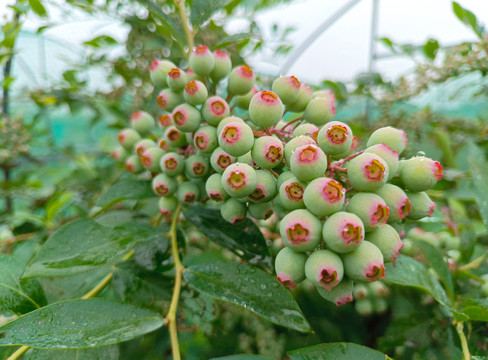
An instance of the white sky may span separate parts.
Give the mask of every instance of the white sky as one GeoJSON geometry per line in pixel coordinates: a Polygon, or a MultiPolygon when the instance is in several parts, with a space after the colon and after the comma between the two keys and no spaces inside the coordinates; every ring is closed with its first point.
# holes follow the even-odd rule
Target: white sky
{"type": "MultiPolygon", "coordinates": [[[[372,8],[372,0],[362,0],[315,41],[298,59],[289,72],[302,80],[312,83],[325,79],[346,81],[352,79],[356,74],[367,71],[372,8]]],[[[378,37],[389,37],[395,42],[403,43],[424,44],[429,37],[437,39],[441,45],[449,45],[463,41],[472,41],[476,39],[473,33],[460,22],[452,13],[450,0],[379,0],[378,37]]],[[[292,26],[298,30],[290,35],[290,39],[297,46],[326,19],[350,0],[301,0],[289,5],[274,8],[259,15],[257,21],[264,28],[269,29],[274,22],[283,27],[292,26]]],[[[122,27],[120,22],[107,19],[92,21],[78,21],[75,14],[68,18],[56,11],[51,10],[50,16],[55,23],[63,19],[66,23],[48,30],[44,34],[76,44],[102,34],[107,34],[123,41],[127,33],[127,28],[122,27]]],[[[414,63],[406,58],[390,58],[377,61],[375,68],[388,78],[394,78],[411,70],[414,63]]],[[[250,64],[259,71],[278,74],[285,59],[275,59],[266,55],[250,59],[250,64]]],[[[481,22],[488,25],[488,0],[457,0],[461,5],[476,14],[481,22]]],[[[0,15],[1,19],[8,12],[7,5],[14,3],[14,0],[2,0],[0,6],[0,15]]],[[[237,31],[242,24],[242,20],[234,20],[226,26],[231,31],[237,31]]],[[[25,23],[25,29],[36,30],[40,23],[38,19],[25,23]]],[[[381,44],[376,44],[377,52],[382,53],[386,51],[381,44]]]]}

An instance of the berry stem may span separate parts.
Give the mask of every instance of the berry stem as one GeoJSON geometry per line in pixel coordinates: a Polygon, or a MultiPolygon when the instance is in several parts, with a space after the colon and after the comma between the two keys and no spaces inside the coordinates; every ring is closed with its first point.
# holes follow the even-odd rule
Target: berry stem
{"type": "Polygon", "coordinates": [[[453,323],[454,326],[455,324],[456,330],[460,339],[462,350],[463,357],[461,358],[464,360],[470,360],[471,358],[470,352],[468,346],[466,337],[464,333],[464,324],[465,323],[461,322],[456,323],[453,323]]]}
{"type": "Polygon", "coordinates": [[[365,151],[363,150],[360,151],[355,153],[343,159],[342,159],[335,164],[338,167],[342,165],[346,162],[360,155],[365,151]]]}
{"type": "Polygon", "coordinates": [[[15,236],[12,237],[2,241],[0,241],[0,247],[14,244],[18,242],[25,241],[33,238],[36,234],[37,233],[24,233],[26,234],[22,234],[15,236]]]}
{"type": "Polygon", "coordinates": [[[300,123],[302,119],[303,121],[303,118],[301,117],[299,117],[287,123],[281,130],[283,131],[290,125],[300,121],[300,123]]]}
{"type": "Polygon", "coordinates": [[[25,352],[31,348],[31,347],[26,345],[21,347],[20,348],[7,358],[7,360],[16,360],[22,356],[25,352]]]}
{"type": "Polygon", "coordinates": [[[272,169],[268,169],[269,172],[277,178],[279,177],[279,174],[275,171],[272,169]]]}
{"type": "Polygon", "coordinates": [[[181,203],[179,204],[173,216],[172,222],[169,234],[171,238],[171,248],[175,270],[175,281],[171,303],[167,316],[165,318],[165,322],[169,324],[172,351],[173,355],[173,360],[181,360],[178,338],[177,333],[176,315],[181,288],[183,267],[181,263],[178,250],[177,237],[177,225],[182,209],[181,203]]]}
{"type": "Polygon", "coordinates": [[[188,16],[187,16],[185,8],[185,0],[177,0],[176,4],[178,8],[179,14],[181,19],[185,34],[188,46],[187,58],[191,55],[194,46],[194,42],[193,33],[189,26],[188,16]]]}

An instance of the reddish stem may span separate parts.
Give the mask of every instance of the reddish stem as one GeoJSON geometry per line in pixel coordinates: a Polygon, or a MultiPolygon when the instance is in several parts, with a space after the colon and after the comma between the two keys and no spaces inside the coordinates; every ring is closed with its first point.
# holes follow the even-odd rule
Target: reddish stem
{"type": "Polygon", "coordinates": [[[279,177],[279,174],[277,172],[272,169],[269,169],[267,170],[277,178],[279,177]]]}
{"type": "Polygon", "coordinates": [[[365,151],[363,150],[358,152],[357,152],[343,159],[342,159],[335,164],[335,165],[339,167],[340,166],[346,162],[360,155],[365,151]]]}
{"type": "Polygon", "coordinates": [[[299,117],[287,123],[281,130],[285,130],[288,126],[298,121],[300,121],[304,119],[301,117],[299,117]]]}

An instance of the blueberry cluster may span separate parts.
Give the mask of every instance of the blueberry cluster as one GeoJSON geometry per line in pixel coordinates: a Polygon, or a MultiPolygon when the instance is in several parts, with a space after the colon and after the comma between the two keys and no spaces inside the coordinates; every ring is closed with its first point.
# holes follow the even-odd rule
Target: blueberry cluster
{"type": "Polygon", "coordinates": [[[415,157],[405,160],[398,159],[407,144],[405,132],[391,127],[381,128],[372,133],[363,151],[356,152],[357,141],[347,123],[332,120],[335,113],[334,96],[330,91],[313,91],[294,76],[281,76],[273,82],[270,90],[258,91],[255,87],[255,74],[249,66],[238,66],[233,68],[228,54],[218,50],[212,53],[206,46],[197,46],[189,58],[190,69],[182,70],[168,60],[154,61],[150,69],[151,79],[158,90],[157,103],[164,112],[159,118],[159,137],[155,119],[141,110],[131,117],[131,127],[119,132],[120,147],[115,152],[116,158],[125,162],[126,169],[135,173],[147,170],[151,172],[154,192],[160,196],[160,212],[169,219],[179,203],[188,204],[198,201],[220,208],[223,218],[232,224],[241,221],[248,215],[257,220],[266,219],[276,213],[279,218],[279,232],[285,246],[277,255],[275,264],[278,280],[290,289],[306,278],[315,285],[323,297],[340,305],[352,299],[353,283],[380,280],[384,275],[384,262],[394,261],[403,245],[398,233],[392,225],[406,218],[417,219],[431,215],[434,204],[426,193],[442,176],[442,169],[439,163],[425,157],[415,157]]]}

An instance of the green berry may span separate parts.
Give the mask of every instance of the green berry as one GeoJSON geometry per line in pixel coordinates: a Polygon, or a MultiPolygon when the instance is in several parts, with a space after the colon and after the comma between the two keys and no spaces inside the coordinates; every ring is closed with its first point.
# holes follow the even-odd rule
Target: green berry
{"type": "Polygon", "coordinates": [[[169,112],[173,111],[174,108],[178,105],[183,103],[184,102],[184,98],[178,93],[170,89],[163,89],[158,95],[156,101],[157,104],[160,108],[169,112]]]}
{"type": "Polygon", "coordinates": [[[157,145],[153,140],[145,138],[137,142],[134,147],[135,152],[138,156],[142,156],[143,152],[152,147],[156,147],[157,145]]]}
{"type": "Polygon", "coordinates": [[[337,155],[348,151],[351,147],[353,139],[353,135],[351,129],[347,124],[337,121],[333,121],[324,125],[320,130],[317,136],[317,142],[319,146],[326,154],[331,155],[337,155]]]}
{"type": "Polygon", "coordinates": [[[289,111],[294,112],[301,112],[305,110],[312,97],[313,92],[309,86],[301,82],[298,98],[292,103],[286,105],[286,109],[289,111]]]}
{"type": "Polygon", "coordinates": [[[216,130],[216,128],[212,126],[201,126],[194,134],[193,141],[196,148],[200,151],[204,153],[212,153],[218,146],[218,140],[216,130]]]}
{"type": "Polygon", "coordinates": [[[316,142],[313,138],[309,136],[302,135],[292,139],[286,143],[284,150],[284,156],[286,162],[289,166],[292,153],[299,147],[303,145],[312,144],[316,144],[316,142]]]}
{"type": "Polygon", "coordinates": [[[244,66],[239,66],[232,69],[228,76],[228,84],[227,89],[229,94],[238,95],[244,95],[250,92],[254,86],[255,80],[254,72],[252,70],[249,66],[243,65],[244,66]]]}
{"type": "Polygon", "coordinates": [[[191,155],[186,159],[185,164],[185,171],[188,177],[196,179],[205,177],[208,173],[210,169],[210,165],[207,157],[198,154],[196,155],[191,155]]]}
{"type": "Polygon", "coordinates": [[[138,111],[131,115],[131,125],[133,129],[143,136],[149,134],[155,127],[155,122],[153,117],[149,113],[142,111],[138,111]]]}
{"type": "Polygon", "coordinates": [[[126,170],[132,173],[140,173],[144,168],[141,163],[138,155],[130,155],[126,160],[124,165],[125,165],[126,170]]]}
{"type": "Polygon", "coordinates": [[[150,67],[150,76],[151,80],[155,87],[162,88],[167,87],[167,74],[171,69],[176,67],[175,64],[170,61],[166,60],[154,60],[150,67]]]}
{"type": "Polygon", "coordinates": [[[201,121],[201,116],[200,112],[194,107],[190,105],[186,104],[181,104],[176,107],[173,111],[172,115],[174,124],[178,130],[182,131],[187,133],[196,131],[200,127],[201,121]]]}
{"type": "Polygon", "coordinates": [[[244,95],[235,96],[234,99],[234,105],[239,108],[244,110],[248,110],[249,106],[250,103],[253,97],[258,91],[255,87],[253,87],[250,92],[244,95]]]}
{"type": "Polygon", "coordinates": [[[208,96],[208,91],[205,85],[201,81],[195,80],[193,81],[189,81],[185,86],[183,94],[185,100],[188,104],[196,106],[196,105],[200,105],[204,103],[208,96]]]}
{"type": "Polygon", "coordinates": [[[171,114],[164,114],[158,117],[158,123],[160,127],[164,130],[169,126],[172,124],[172,118],[171,114]]]}
{"type": "Polygon", "coordinates": [[[411,206],[410,201],[404,191],[399,187],[392,184],[386,184],[375,192],[382,198],[383,198],[389,209],[389,215],[388,222],[390,223],[398,221],[405,218],[409,214],[411,206]]]}
{"type": "Polygon", "coordinates": [[[304,120],[308,122],[316,125],[321,126],[325,124],[331,120],[335,114],[335,110],[334,103],[325,97],[317,97],[311,99],[307,105],[303,115],[304,120]]]}
{"type": "Polygon", "coordinates": [[[299,136],[305,135],[317,140],[319,129],[316,125],[308,123],[303,123],[305,124],[301,124],[295,128],[292,134],[292,137],[295,138],[299,136]]]}
{"type": "Polygon", "coordinates": [[[255,170],[257,181],[255,190],[248,196],[248,199],[253,202],[266,202],[272,200],[277,194],[276,180],[274,176],[269,172],[265,170],[255,170]]]}
{"type": "Polygon", "coordinates": [[[263,128],[269,127],[274,125],[282,118],[284,110],[283,104],[278,96],[274,92],[268,91],[261,91],[254,95],[250,103],[249,108],[249,116],[251,121],[256,125],[263,128]]]}
{"type": "Polygon", "coordinates": [[[176,192],[178,185],[177,181],[173,178],[161,173],[156,176],[152,179],[152,186],[153,190],[157,195],[162,196],[169,196],[176,192]]]}
{"type": "Polygon", "coordinates": [[[229,106],[225,100],[217,96],[213,96],[208,98],[205,102],[202,107],[202,115],[204,119],[209,125],[216,126],[220,123],[221,120],[229,116],[230,112],[229,106]]]}
{"type": "Polygon", "coordinates": [[[326,90],[321,90],[313,92],[312,97],[315,98],[321,97],[329,99],[329,101],[334,102],[335,102],[336,99],[334,93],[329,89],[324,89],[326,90]]]}
{"type": "Polygon", "coordinates": [[[331,215],[342,209],[345,199],[345,190],[340,183],[335,180],[325,177],[320,177],[311,181],[307,186],[303,194],[303,200],[307,209],[315,215],[322,217],[331,215]]]}
{"type": "MultiPolygon", "coordinates": [[[[353,289],[352,293],[354,298],[355,299],[359,300],[364,299],[368,297],[369,289],[365,284],[361,283],[355,283],[353,289]]],[[[378,281],[371,283],[377,283],[378,281]]]]}
{"type": "Polygon", "coordinates": [[[231,122],[232,122],[236,121],[241,123],[245,123],[242,119],[236,116],[227,116],[220,121],[217,126],[217,134],[220,134],[224,126],[231,122]]]}
{"type": "Polygon", "coordinates": [[[284,216],[279,225],[280,230],[280,234],[283,240],[284,244],[292,250],[301,252],[313,250],[318,246],[321,240],[321,232],[322,224],[320,220],[305,209],[297,209],[284,216]]]}
{"type": "Polygon", "coordinates": [[[138,141],[140,141],[141,137],[139,133],[136,130],[127,128],[120,131],[118,135],[118,140],[121,145],[128,151],[132,151],[133,148],[138,141]]]}
{"type": "Polygon", "coordinates": [[[386,312],[388,309],[388,304],[386,300],[382,298],[376,298],[372,300],[374,312],[375,311],[378,314],[382,314],[386,312]]]}
{"type": "Polygon", "coordinates": [[[383,256],[380,250],[373,244],[364,240],[356,249],[350,252],[342,254],[342,259],[346,276],[350,279],[360,281],[374,281],[379,280],[384,277],[385,272],[383,256]]]}
{"type": "Polygon", "coordinates": [[[398,152],[391,150],[388,145],[381,143],[383,144],[379,144],[373,145],[364,150],[364,152],[369,153],[373,153],[381,157],[386,163],[388,167],[389,171],[388,180],[391,180],[396,174],[398,170],[398,166],[399,158],[398,152]]]}
{"type": "Polygon", "coordinates": [[[315,144],[309,144],[307,145],[303,145],[295,149],[291,156],[290,163],[290,169],[299,181],[309,181],[322,176],[325,172],[327,168],[327,159],[325,153],[315,144]]]}
{"type": "Polygon", "coordinates": [[[120,146],[118,146],[113,150],[112,154],[115,160],[119,162],[125,162],[129,156],[129,152],[126,151],[124,147],[120,146]]]}
{"type": "Polygon", "coordinates": [[[218,147],[212,152],[212,154],[210,158],[210,164],[211,166],[217,173],[222,174],[227,167],[231,164],[236,162],[236,158],[232,156],[225,152],[222,148],[218,147]]]}
{"type": "Polygon", "coordinates": [[[223,203],[221,209],[221,214],[224,219],[230,223],[235,224],[241,222],[245,219],[247,212],[247,208],[246,204],[241,202],[234,198],[230,198],[223,203]]]}
{"type": "Polygon", "coordinates": [[[371,134],[365,147],[369,147],[373,145],[383,143],[387,145],[391,150],[396,151],[399,155],[403,152],[407,145],[407,138],[406,133],[402,130],[397,129],[393,127],[387,126],[389,127],[383,127],[376,130],[371,134]]]}
{"type": "Polygon", "coordinates": [[[405,161],[402,165],[400,172],[400,179],[407,189],[416,192],[425,191],[433,187],[442,177],[442,167],[440,163],[429,158],[423,157],[414,157],[405,161]]]}
{"type": "Polygon", "coordinates": [[[189,60],[189,64],[192,70],[198,75],[204,77],[209,76],[213,69],[214,69],[215,63],[214,55],[212,54],[207,46],[200,45],[194,48],[194,50],[191,54],[189,60]]]}
{"type": "Polygon", "coordinates": [[[282,76],[276,79],[275,79],[272,85],[272,91],[278,95],[284,104],[291,104],[297,100],[300,92],[300,88],[301,84],[299,80],[294,76],[282,76]]]}
{"type": "Polygon", "coordinates": [[[177,149],[181,147],[182,146],[187,144],[187,141],[185,136],[184,133],[179,130],[174,126],[169,126],[165,131],[164,135],[164,139],[169,147],[173,149],[177,149]]]}
{"type": "Polygon", "coordinates": [[[215,64],[210,76],[214,81],[218,81],[226,77],[230,73],[232,66],[231,60],[229,54],[225,52],[220,50],[216,50],[213,54],[215,64]]]}
{"type": "Polygon", "coordinates": [[[192,204],[200,198],[200,188],[196,182],[189,181],[185,181],[180,184],[179,185],[176,192],[176,196],[179,202],[186,204],[192,204]]]}
{"type": "Polygon", "coordinates": [[[371,300],[369,299],[363,299],[355,302],[355,310],[362,316],[369,316],[373,314],[373,304],[371,300]]]}
{"type": "Polygon", "coordinates": [[[322,288],[326,290],[330,290],[339,284],[343,278],[344,274],[344,267],[341,258],[335,253],[329,250],[317,250],[309,256],[305,264],[305,270],[306,278],[314,284],[318,288],[322,288]]]}
{"type": "Polygon", "coordinates": [[[228,198],[229,197],[227,193],[225,191],[222,185],[221,174],[211,174],[213,175],[209,176],[205,184],[206,193],[210,199],[216,201],[216,202],[220,202],[228,198]]]}
{"type": "Polygon", "coordinates": [[[279,189],[283,183],[283,182],[287,180],[295,177],[292,172],[287,170],[288,171],[284,171],[278,176],[277,181],[277,188],[279,189]]]}
{"type": "Polygon", "coordinates": [[[390,295],[390,291],[388,287],[381,281],[375,281],[367,284],[370,291],[372,295],[374,295],[377,297],[386,297],[390,295]]]}
{"type": "Polygon", "coordinates": [[[160,211],[160,214],[165,218],[167,222],[169,222],[176,210],[178,206],[178,200],[173,196],[166,196],[164,197],[160,197],[158,203],[160,211]]]}
{"type": "Polygon", "coordinates": [[[303,200],[305,189],[305,185],[294,176],[290,178],[283,181],[279,188],[279,199],[280,203],[285,209],[289,210],[293,210],[306,207],[303,200]]]}
{"type": "Polygon", "coordinates": [[[168,86],[171,90],[175,92],[179,92],[184,89],[185,86],[189,80],[187,75],[183,70],[176,68],[172,68],[168,73],[167,78],[167,82],[168,86]]]}
{"type": "Polygon", "coordinates": [[[162,156],[163,156],[165,152],[159,148],[157,147],[152,147],[143,152],[140,158],[142,166],[151,171],[152,172],[159,172],[160,170],[160,160],[162,156]]]}
{"type": "Polygon", "coordinates": [[[163,155],[160,160],[160,167],[164,174],[173,177],[184,173],[185,167],[185,160],[184,156],[175,152],[170,152],[163,155]]]}
{"type": "Polygon", "coordinates": [[[254,137],[252,129],[245,123],[236,121],[232,121],[223,126],[221,131],[218,137],[219,146],[226,152],[231,155],[237,157],[245,154],[251,150],[253,146],[254,142],[254,137]]]}
{"type": "Polygon", "coordinates": [[[296,252],[286,247],[279,251],[276,257],[275,262],[275,268],[277,276],[278,281],[284,286],[292,290],[293,290],[296,285],[301,282],[305,279],[305,264],[308,258],[306,254],[302,252],[296,252]]]}
{"type": "Polygon", "coordinates": [[[323,226],[322,234],[326,245],[330,249],[338,253],[345,253],[350,252],[358,248],[363,240],[365,232],[364,230],[364,226],[360,218],[354,214],[340,211],[328,217],[323,226]]]}
{"type": "Polygon", "coordinates": [[[264,202],[258,203],[250,202],[248,205],[248,209],[249,213],[253,218],[263,220],[269,219],[274,213],[271,202],[264,202]]]}
{"type": "Polygon", "coordinates": [[[275,167],[281,164],[282,162],[284,152],[284,148],[283,144],[279,138],[272,136],[263,136],[256,139],[253,146],[251,153],[252,158],[255,163],[260,167],[264,169],[270,169],[275,167]]]}
{"type": "Polygon", "coordinates": [[[418,220],[427,217],[431,217],[434,211],[436,203],[431,200],[427,193],[423,192],[406,192],[407,196],[410,201],[411,206],[409,214],[408,213],[407,218],[414,220],[418,220]]]}
{"type": "Polygon", "coordinates": [[[347,212],[355,214],[362,220],[366,231],[370,231],[379,226],[385,225],[389,216],[389,209],[385,201],[379,195],[372,193],[357,193],[350,199],[346,208],[347,212]]]}
{"type": "Polygon", "coordinates": [[[352,186],[358,191],[375,191],[382,187],[386,183],[389,172],[386,162],[382,158],[375,154],[369,153],[363,153],[350,160],[347,164],[347,175],[352,186]]]}
{"type": "Polygon", "coordinates": [[[332,289],[328,290],[322,287],[317,287],[317,291],[323,298],[336,304],[336,306],[342,306],[349,302],[353,302],[353,297],[352,293],[354,282],[348,279],[344,279],[332,289]]]}
{"type": "Polygon", "coordinates": [[[383,256],[385,262],[394,262],[398,256],[403,244],[397,231],[390,225],[386,224],[375,229],[367,234],[367,240],[376,246],[381,252],[383,256]]]}
{"type": "Polygon", "coordinates": [[[239,198],[247,196],[254,192],[256,188],[257,182],[257,178],[256,171],[250,166],[246,164],[240,163],[235,163],[228,166],[224,171],[222,175],[222,185],[227,193],[232,197],[239,198]]]}

